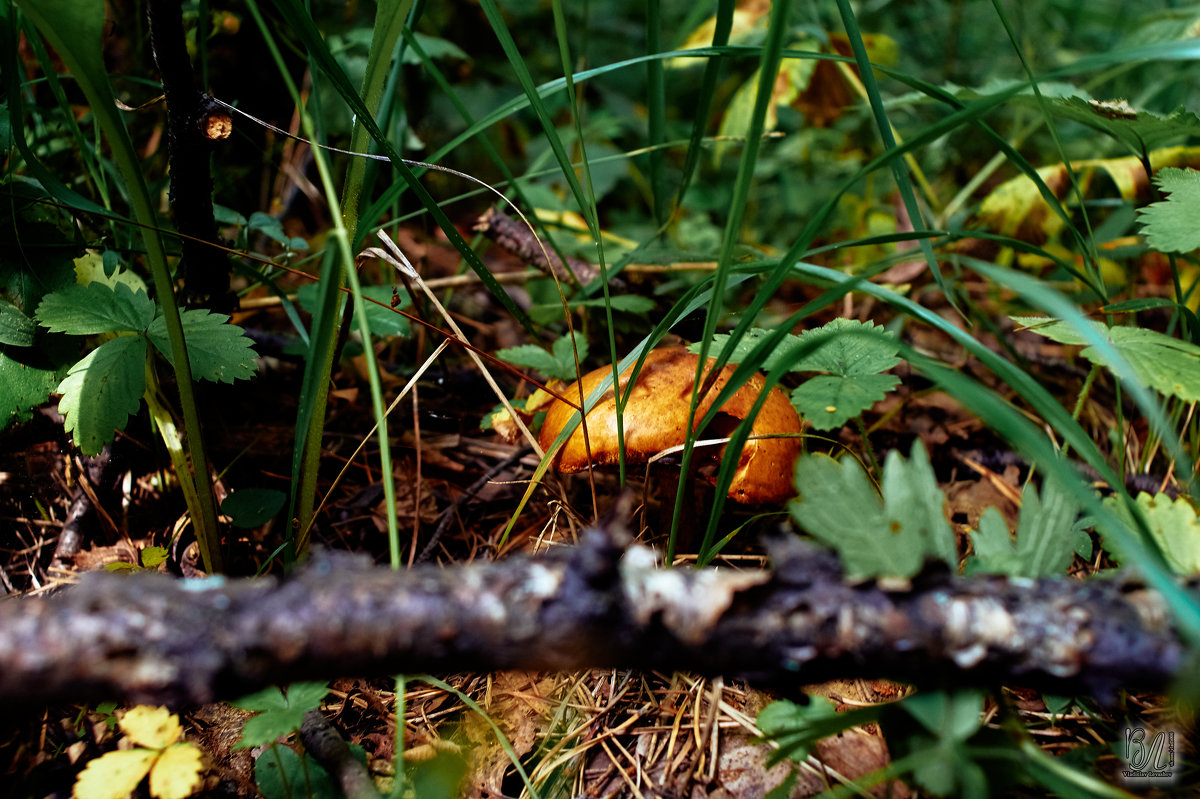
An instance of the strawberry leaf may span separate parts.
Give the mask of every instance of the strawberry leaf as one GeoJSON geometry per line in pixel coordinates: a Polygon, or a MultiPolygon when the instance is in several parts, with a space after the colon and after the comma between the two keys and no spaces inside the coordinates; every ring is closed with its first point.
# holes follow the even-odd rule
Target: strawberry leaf
{"type": "Polygon", "coordinates": [[[943,511],[945,501],[923,445],[917,441],[907,462],[897,451],[890,452],[883,468],[881,497],[860,465],[850,457],[839,462],[825,455],[805,455],[797,461],[795,471],[799,497],[788,504],[792,516],[805,531],[837,550],[847,574],[856,577],[892,576],[911,577],[921,569],[927,557],[941,560],[954,569],[958,561],[953,533],[943,511]]]}
{"type": "MultiPolygon", "coordinates": [[[[255,372],[255,356],[250,339],[244,337],[242,328],[227,322],[230,317],[203,309],[189,309],[181,312],[181,319],[189,356],[189,361],[194,378],[230,383],[236,380],[252,377],[255,372]]],[[[165,319],[160,316],[150,323],[147,335],[156,348],[173,364],[175,359],[167,337],[165,319]]]]}
{"type": "Polygon", "coordinates": [[[123,429],[130,415],[137,412],[145,385],[146,339],[140,335],[124,335],[106,342],[95,349],[73,366],[56,391],[62,396],[58,407],[65,417],[65,429],[73,434],[73,440],[85,455],[95,455],[113,439],[116,430],[123,429]]]}
{"type": "Polygon", "coordinates": [[[999,511],[994,507],[988,507],[980,518],[978,530],[970,532],[975,554],[966,560],[965,569],[966,574],[987,573],[1032,578],[1063,575],[1077,552],[1086,557],[1091,553],[1091,540],[1085,531],[1075,523],[1079,505],[1054,482],[1050,480],[1043,488],[1041,498],[1033,485],[1026,485],[1022,492],[1022,501],[1015,543],[999,511]]]}
{"type": "MultiPolygon", "coordinates": [[[[525,345],[500,350],[496,353],[497,357],[519,367],[535,370],[548,377],[566,380],[575,379],[576,369],[570,338],[565,335],[555,341],[550,352],[534,345],[525,345]]],[[[588,352],[586,340],[577,330],[574,335],[581,363],[587,356],[588,352]]]]}
{"type": "Polygon", "coordinates": [[[155,305],[144,292],[136,292],[123,282],[110,286],[100,282],[93,282],[86,285],[74,285],[45,296],[38,307],[36,315],[39,322],[52,331],[78,335],[91,335],[103,333],[128,331],[144,332],[154,316],[155,305]]]}
{"type": "MultiPolygon", "coordinates": [[[[1099,322],[1091,321],[1093,327],[1132,368],[1132,377],[1139,383],[1168,396],[1175,396],[1187,402],[1200,401],[1200,347],[1153,330],[1133,327],[1108,327],[1099,322]]],[[[1089,342],[1082,333],[1072,325],[1062,321],[1039,317],[1011,317],[1020,325],[1057,342],[1070,345],[1082,345],[1089,342]]],[[[1111,368],[1109,360],[1094,347],[1089,346],[1080,351],[1083,356],[1092,362],[1111,368]]]]}

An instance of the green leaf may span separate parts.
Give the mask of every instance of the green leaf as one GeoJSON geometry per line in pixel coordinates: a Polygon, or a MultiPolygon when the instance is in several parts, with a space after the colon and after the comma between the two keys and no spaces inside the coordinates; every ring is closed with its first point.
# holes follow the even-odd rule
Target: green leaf
{"type": "Polygon", "coordinates": [[[793,390],[790,397],[791,403],[813,428],[819,430],[829,430],[839,428],[852,418],[856,417],[882,399],[901,382],[899,377],[893,375],[879,374],[868,374],[849,377],[826,375],[814,377],[793,390]]]}
{"type": "MultiPolygon", "coordinates": [[[[751,328],[737,341],[727,361],[732,364],[740,363],[748,359],[752,351],[762,339],[770,335],[773,331],[762,328],[751,328]]],[[[788,335],[766,358],[759,368],[765,371],[769,371],[790,354],[799,340],[798,336],[788,335]]],[[[710,355],[714,355],[725,348],[733,335],[728,333],[721,333],[713,335],[713,343],[710,349],[710,355]]],[[[698,355],[702,346],[698,342],[689,345],[688,351],[698,355]]]]}
{"type": "MultiPolygon", "coordinates": [[[[430,59],[451,58],[467,61],[471,60],[468,54],[452,42],[445,39],[430,36],[414,31],[413,34],[416,41],[430,59]]],[[[421,59],[412,48],[405,48],[403,62],[410,65],[418,65],[422,63],[421,59]]]]}
{"type": "MultiPolygon", "coordinates": [[[[759,367],[768,372],[781,363],[788,363],[791,371],[821,371],[843,376],[854,376],[880,373],[899,364],[899,345],[894,336],[873,323],[864,323],[839,317],[820,327],[805,331],[798,336],[787,335],[759,367]]],[[[750,328],[737,342],[729,359],[729,363],[740,363],[746,360],[754,348],[774,331],[760,328],[750,328]]],[[[724,349],[733,334],[716,334],[713,338],[714,347],[719,350],[724,349]]],[[[690,352],[699,353],[699,343],[688,346],[690,352]]]]}
{"type": "Polygon", "coordinates": [[[15,422],[27,421],[31,416],[32,410],[44,402],[60,383],[67,371],[67,365],[45,360],[38,351],[26,349],[14,350],[0,344],[0,430],[15,422]]]}
{"type": "Polygon", "coordinates": [[[908,462],[896,451],[889,453],[883,469],[882,499],[859,464],[848,457],[840,463],[825,455],[804,455],[795,463],[796,485],[801,495],[788,504],[792,516],[804,530],[822,542],[836,549],[848,574],[857,577],[891,576],[911,577],[921,569],[927,557],[941,560],[952,568],[958,564],[954,536],[943,510],[945,498],[939,488],[923,444],[916,442],[908,462]]]}
{"type": "Polygon", "coordinates": [[[140,552],[140,559],[143,567],[149,569],[153,569],[157,567],[167,560],[169,553],[165,547],[159,546],[147,546],[140,552]]]}
{"type": "Polygon", "coordinates": [[[901,361],[897,356],[899,345],[894,336],[872,323],[864,323],[853,320],[838,318],[818,328],[802,332],[789,352],[796,353],[799,347],[810,347],[791,367],[793,371],[820,371],[847,377],[881,373],[898,365],[901,361]]]}
{"type": "Polygon", "coordinates": [[[155,304],[144,292],[135,292],[126,284],[120,283],[110,286],[100,282],[93,282],[86,285],[75,285],[46,295],[39,304],[36,315],[39,322],[52,331],[78,335],[92,335],[110,332],[144,332],[154,317],[155,304]]]}
{"type": "Polygon", "coordinates": [[[1137,211],[1150,247],[1163,252],[1189,252],[1200,247],[1200,232],[1195,223],[1196,213],[1200,206],[1200,172],[1175,168],[1162,168],[1155,177],[1155,182],[1169,197],[1165,200],[1153,203],[1137,211]]]}
{"type": "Polygon", "coordinates": [[[261,526],[272,519],[282,508],[288,497],[284,492],[271,489],[247,488],[232,492],[221,502],[221,513],[230,518],[233,525],[242,528],[253,528],[261,526]]]}
{"type": "Polygon", "coordinates": [[[1134,153],[1138,155],[1190,136],[1200,135],[1200,118],[1182,107],[1165,116],[1133,108],[1123,101],[1105,101],[1089,100],[1077,97],[1050,100],[1049,107],[1055,114],[1081,123],[1103,132],[1124,143],[1134,153]]]}
{"type": "Polygon", "coordinates": [[[1091,540],[1076,522],[1079,506],[1055,481],[1047,481],[1040,499],[1035,487],[1030,484],[1024,486],[1015,544],[999,511],[993,507],[988,507],[980,518],[979,530],[970,533],[974,548],[974,555],[968,559],[965,568],[967,574],[990,573],[1033,578],[1064,574],[1076,552],[1090,553],[1091,540]]]}
{"type": "Polygon", "coordinates": [[[930,691],[915,694],[902,700],[901,707],[930,732],[944,739],[956,742],[964,742],[981,727],[984,697],[981,692],[973,690],[960,690],[950,693],[943,691],[930,691]]]}
{"type": "Polygon", "coordinates": [[[285,247],[294,250],[308,250],[308,244],[303,238],[295,238],[287,236],[279,219],[262,212],[254,212],[249,219],[247,227],[249,232],[257,231],[285,247]]]}
{"type": "MultiPolygon", "coordinates": [[[[1173,396],[1188,402],[1200,401],[1200,347],[1155,331],[1136,327],[1108,327],[1099,322],[1091,321],[1093,327],[1129,365],[1137,382],[1168,396],[1173,396]]],[[[1011,317],[1017,324],[1060,343],[1074,345],[1089,343],[1081,332],[1066,322],[1040,317],[1011,317]]],[[[1111,369],[1112,365],[1095,347],[1088,346],[1080,352],[1088,360],[1111,369]]]]}
{"type": "Polygon", "coordinates": [[[304,796],[313,799],[330,799],[344,795],[338,788],[326,770],[311,758],[303,758],[289,746],[275,744],[255,760],[254,771],[255,786],[265,799],[297,799],[304,796]]]}
{"type": "Polygon", "coordinates": [[[35,323],[13,304],[0,298],[0,344],[21,347],[28,347],[32,345],[34,340],[35,323]]]}
{"type": "Polygon", "coordinates": [[[800,705],[788,700],[777,700],[766,706],[758,715],[756,725],[767,738],[777,739],[783,755],[798,763],[803,763],[815,745],[820,739],[845,729],[849,725],[839,727],[831,732],[828,728],[829,721],[840,718],[836,711],[836,705],[824,696],[814,695],[809,698],[808,704],[800,705]]]}
{"type": "MultiPolygon", "coordinates": [[[[228,323],[228,316],[211,312],[205,309],[188,309],[180,313],[183,330],[188,352],[188,358],[194,378],[231,383],[238,379],[251,378],[255,372],[255,356],[250,339],[244,336],[242,328],[228,323]]],[[[170,363],[174,363],[164,318],[160,316],[151,322],[147,331],[148,338],[170,363]]]]}
{"type": "MultiPolygon", "coordinates": [[[[611,310],[642,315],[647,314],[657,306],[651,298],[638,295],[611,295],[607,303],[611,310]]],[[[537,304],[530,308],[530,316],[541,324],[548,324],[561,319],[563,311],[560,303],[537,304]]],[[[570,307],[574,310],[585,308],[603,308],[606,304],[605,298],[600,297],[590,299],[569,301],[570,307]]]]}
{"type": "MultiPolygon", "coordinates": [[[[411,327],[408,319],[391,309],[393,297],[392,288],[387,286],[362,286],[363,296],[384,304],[389,307],[383,307],[370,302],[365,303],[368,324],[373,335],[408,337],[411,333],[411,327]]],[[[305,311],[315,314],[318,309],[319,284],[311,283],[300,287],[296,294],[297,301],[305,311]]],[[[404,309],[411,305],[411,297],[402,288],[396,294],[400,301],[396,308],[404,309]]]]}
{"type": "Polygon", "coordinates": [[[137,412],[145,386],[146,339],[140,335],[120,336],[102,344],[73,366],[56,391],[62,396],[58,407],[65,417],[65,429],[73,434],[73,441],[85,455],[95,455],[114,438],[115,431],[124,428],[129,416],[137,412]]]}
{"type": "Polygon", "coordinates": [[[248,720],[244,727],[242,736],[234,748],[249,748],[270,744],[281,736],[289,735],[300,727],[307,710],[317,709],[328,692],[328,684],[323,682],[300,682],[288,686],[286,695],[278,688],[272,687],[241,698],[231,704],[244,710],[258,711],[259,715],[248,720]]]}
{"type": "Polygon", "coordinates": [[[606,302],[605,298],[600,297],[579,301],[574,301],[570,303],[573,308],[596,307],[603,307],[607,304],[612,310],[638,314],[647,313],[655,308],[655,301],[645,296],[633,294],[615,294],[610,296],[606,302]]]}
{"type": "Polygon", "coordinates": [[[5,201],[0,204],[0,295],[30,315],[45,294],[73,285],[75,281],[72,261],[79,253],[81,246],[73,237],[73,219],[67,214],[51,203],[52,199],[39,182],[18,176],[0,182],[5,201]]]}
{"type": "MultiPolygon", "coordinates": [[[[1142,491],[1135,499],[1148,524],[1151,536],[1162,552],[1169,568],[1179,575],[1190,576],[1200,573],[1200,523],[1195,508],[1183,498],[1173,500],[1163,492],[1153,496],[1142,491]]],[[[1105,498],[1104,503],[1132,524],[1132,514],[1116,497],[1105,498]]],[[[1105,538],[1105,545],[1119,557],[1123,554],[1117,549],[1113,549],[1111,539],[1105,538]]]]}
{"type": "MultiPolygon", "coordinates": [[[[547,377],[565,380],[573,380],[577,374],[570,336],[564,335],[553,343],[551,353],[535,345],[525,345],[500,350],[496,353],[497,357],[518,367],[536,370],[547,377]]],[[[574,335],[581,363],[587,356],[588,349],[586,340],[580,332],[576,331],[574,335]]]]}

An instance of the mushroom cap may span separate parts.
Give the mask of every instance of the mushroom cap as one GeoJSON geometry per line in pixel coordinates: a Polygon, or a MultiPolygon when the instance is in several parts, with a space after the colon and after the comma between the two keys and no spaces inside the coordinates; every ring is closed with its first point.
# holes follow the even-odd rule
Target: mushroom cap
{"type": "MultiPolygon", "coordinates": [[[[688,411],[699,357],[682,346],[654,349],[648,354],[624,410],[623,423],[627,463],[642,463],[658,452],[684,444],[688,423],[688,411]]],[[[794,495],[793,466],[801,447],[798,437],[749,440],[745,445],[728,496],[742,503],[779,503],[794,495]]],[[[618,463],[615,391],[611,387],[586,416],[592,465],[600,466],[618,463]]],[[[751,436],[801,433],[800,417],[782,391],[773,387],[752,426],[751,436]]],[[[757,372],[727,400],[710,429],[723,437],[748,415],[765,384],[764,376],[757,372]]],[[[589,468],[582,425],[576,428],[555,457],[554,465],[560,472],[571,473],[589,468]]],[[[550,447],[576,409],[557,399],[549,407],[538,440],[543,449],[550,447]]],[[[735,371],[733,365],[726,365],[717,376],[711,389],[700,401],[695,418],[698,423],[735,371]]],[[[581,378],[583,394],[586,398],[612,370],[611,365],[594,370],[581,378]]],[[[632,365],[619,376],[622,391],[628,383],[632,365]]],[[[575,383],[562,393],[574,399],[580,395],[575,383]]],[[[725,451],[723,445],[714,459],[719,460],[725,451]]],[[[707,377],[714,359],[708,359],[707,377]]]]}

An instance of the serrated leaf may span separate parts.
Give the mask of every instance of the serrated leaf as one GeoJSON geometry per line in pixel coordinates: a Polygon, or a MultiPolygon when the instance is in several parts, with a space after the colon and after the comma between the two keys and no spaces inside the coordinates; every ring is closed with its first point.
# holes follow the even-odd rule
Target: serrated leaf
{"type": "Polygon", "coordinates": [[[144,705],[139,705],[126,712],[118,722],[121,729],[135,745],[161,750],[175,743],[183,732],[178,717],[166,708],[144,705]]]}
{"type": "MultiPolygon", "coordinates": [[[[552,345],[552,353],[556,361],[561,365],[567,365],[569,373],[565,379],[573,378],[576,373],[576,366],[575,353],[578,352],[578,359],[580,363],[585,361],[589,353],[588,345],[585,337],[578,331],[574,331],[572,335],[565,335],[555,340],[552,345]],[[574,347],[571,345],[574,340],[574,347]]],[[[556,375],[547,375],[553,377],[556,375]]]]}
{"type": "MultiPolygon", "coordinates": [[[[251,341],[237,325],[228,324],[228,316],[211,312],[205,309],[187,309],[180,313],[193,378],[229,383],[254,376],[255,370],[255,355],[251,341]]],[[[173,366],[174,360],[166,329],[165,317],[154,318],[147,331],[148,338],[173,366]]]]}
{"type": "Polygon", "coordinates": [[[1169,195],[1166,200],[1156,202],[1138,210],[1138,217],[1150,246],[1163,252],[1189,252],[1200,247],[1200,232],[1195,223],[1197,210],[1200,206],[1200,172],[1175,168],[1162,168],[1155,177],[1155,181],[1162,191],[1169,195]]]}
{"type": "Polygon", "coordinates": [[[812,378],[793,390],[790,397],[791,403],[813,428],[820,430],[836,429],[871,407],[899,384],[900,379],[894,375],[882,374],[847,376],[823,375],[812,378]]]}
{"type": "Polygon", "coordinates": [[[140,559],[143,567],[149,569],[153,569],[157,567],[167,560],[169,553],[165,547],[157,546],[147,546],[140,552],[140,559]]]}
{"type": "Polygon", "coordinates": [[[146,339],[140,335],[124,335],[103,343],[73,366],[56,390],[62,397],[58,407],[65,417],[65,429],[73,434],[73,439],[84,455],[95,455],[113,439],[116,430],[123,429],[130,415],[136,413],[145,387],[145,361],[147,353],[146,339]]]}
{"type": "MultiPolygon", "coordinates": [[[[573,380],[577,374],[569,336],[562,336],[553,343],[551,353],[535,345],[522,345],[517,347],[502,349],[496,353],[496,357],[522,368],[532,369],[548,377],[565,380],[573,380]]],[[[574,334],[581,361],[587,356],[587,342],[577,330],[574,334]]]]}
{"type": "MultiPolygon", "coordinates": [[[[733,364],[741,363],[748,359],[752,351],[761,340],[772,334],[772,330],[761,328],[751,328],[736,342],[727,362],[733,364]]],[[[784,337],[781,342],[765,359],[759,367],[762,371],[769,371],[791,352],[800,337],[788,334],[784,337]]],[[[709,350],[710,357],[725,349],[733,335],[728,333],[714,334],[709,350]]],[[[697,342],[688,346],[688,351],[696,355],[700,354],[701,344],[697,342]]]]}
{"type": "Polygon", "coordinates": [[[77,777],[72,793],[73,799],[126,799],[137,787],[146,776],[159,753],[155,750],[135,749],[122,751],[111,751],[89,762],[86,768],[77,777]]]}
{"type": "Polygon", "coordinates": [[[0,344],[21,347],[30,347],[33,343],[36,324],[12,303],[0,298],[0,344]]]}
{"type": "Polygon", "coordinates": [[[968,559],[965,568],[967,574],[988,573],[1031,578],[1061,575],[1066,571],[1076,553],[1086,546],[1090,550],[1090,538],[1075,524],[1079,506],[1056,482],[1050,481],[1043,488],[1041,498],[1034,486],[1026,484],[1023,491],[1015,543],[998,509],[988,507],[980,518],[979,530],[970,533],[974,548],[974,555],[968,559]]]}
{"type": "Polygon", "coordinates": [[[231,704],[245,710],[260,711],[259,715],[248,720],[244,726],[242,736],[234,748],[249,748],[272,743],[281,736],[287,735],[298,729],[306,712],[319,707],[328,690],[327,684],[322,682],[302,682],[289,685],[286,696],[277,688],[268,688],[237,700],[231,704]]]}
{"type": "Polygon", "coordinates": [[[254,528],[262,525],[271,519],[281,510],[287,499],[287,495],[274,489],[248,488],[237,490],[229,494],[221,503],[221,513],[229,517],[233,525],[242,528],[254,528]]]}
{"type": "Polygon", "coordinates": [[[1165,116],[1133,108],[1123,101],[1106,101],[1090,100],[1079,97],[1070,97],[1050,100],[1049,107],[1055,114],[1081,123],[1102,131],[1124,143],[1137,154],[1163,146],[1169,142],[1200,134],[1200,118],[1182,107],[1165,116]]]}
{"type": "Polygon", "coordinates": [[[821,371],[846,377],[881,373],[900,364],[899,345],[894,336],[872,323],[864,323],[854,320],[837,318],[819,328],[806,331],[800,334],[791,352],[798,352],[800,347],[811,347],[791,367],[793,371],[821,371]]]}
{"type": "MultiPolygon", "coordinates": [[[[875,324],[837,318],[820,327],[805,331],[798,336],[787,334],[759,366],[760,370],[769,371],[785,362],[791,371],[818,371],[844,376],[854,376],[880,373],[899,364],[899,346],[894,336],[875,324]]],[[[754,348],[774,331],[753,327],[738,340],[729,359],[729,363],[740,363],[746,360],[754,348]]],[[[733,334],[715,334],[710,352],[723,350],[733,334]]],[[[697,343],[689,346],[689,351],[698,355],[701,346],[697,343]]]]}
{"type": "Polygon", "coordinates": [[[46,295],[39,304],[36,314],[38,322],[52,331],[78,335],[92,335],[109,332],[144,332],[154,317],[155,305],[144,292],[135,292],[126,284],[120,283],[110,286],[100,282],[93,282],[86,285],[75,285],[46,295]]]}
{"type": "MultiPolygon", "coordinates": [[[[1200,573],[1200,520],[1194,507],[1182,498],[1173,500],[1164,493],[1153,495],[1142,491],[1135,499],[1148,524],[1151,536],[1162,552],[1169,568],[1179,575],[1190,576],[1200,573]]],[[[1132,516],[1123,504],[1114,497],[1104,499],[1104,504],[1113,509],[1132,525],[1132,516]]],[[[1113,549],[1111,540],[1106,537],[1105,542],[1107,548],[1113,549]]],[[[1120,549],[1114,549],[1116,556],[1121,557],[1120,549]]]]}
{"type": "MultiPolygon", "coordinates": [[[[1187,402],[1200,401],[1200,347],[1152,330],[1133,327],[1108,327],[1096,321],[1088,321],[1092,326],[1130,366],[1136,381],[1165,395],[1177,397],[1187,402]]],[[[1082,345],[1088,343],[1081,332],[1066,322],[1038,317],[1011,317],[1020,325],[1060,343],[1072,345],[1082,345]]],[[[1111,368],[1112,364],[1094,347],[1088,345],[1080,353],[1090,361],[1111,368]]]]}
{"type": "Polygon", "coordinates": [[[944,561],[953,569],[957,561],[954,536],[943,511],[945,498],[939,488],[923,444],[915,442],[910,460],[905,460],[896,450],[889,453],[883,469],[881,498],[858,463],[848,457],[840,463],[825,455],[804,455],[795,463],[796,485],[801,495],[789,503],[790,512],[799,525],[816,539],[836,549],[847,573],[857,577],[893,576],[910,578],[920,570],[928,557],[944,561]]]}
{"type": "Polygon", "coordinates": [[[200,786],[202,773],[204,769],[203,754],[195,744],[183,742],[171,746],[163,751],[150,770],[149,779],[150,794],[157,799],[185,799],[193,794],[200,786]]]}

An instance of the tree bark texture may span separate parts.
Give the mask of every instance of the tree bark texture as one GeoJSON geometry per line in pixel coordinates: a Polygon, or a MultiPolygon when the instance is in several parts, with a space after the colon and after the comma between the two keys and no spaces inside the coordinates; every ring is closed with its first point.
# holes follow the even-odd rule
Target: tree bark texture
{"type": "Polygon", "coordinates": [[[626,547],[626,533],[591,529],[581,543],[550,556],[444,568],[425,566],[402,572],[375,567],[357,556],[324,554],[288,578],[178,580],[167,576],[91,573],[56,596],[0,602],[0,701],[111,699],[179,705],[242,695],[270,684],[338,676],[510,669],[577,669],[591,667],[680,670],[739,678],[786,691],[833,677],[878,676],[925,685],[1010,684],[1111,698],[1119,688],[1162,688],[1183,663],[1186,649],[1156,594],[1114,581],[967,579],[932,573],[904,586],[843,582],[837,558],[791,539],[773,544],[771,570],[657,569],[653,552],[641,546],[626,547]]]}
{"type": "Polygon", "coordinates": [[[152,49],[161,77],[168,115],[168,148],[170,175],[169,200],[176,228],[180,234],[181,256],[179,271],[183,284],[181,302],[227,313],[234,307],[237,297],[230,292],[230,267],[223,251],[214,245],[218,243],[212,200],[213,184],[210,170],[212,145],[205,133],[212,108],[196,85],[183,29],[181,0],[150,0],[147,8],[152,49]]]}

